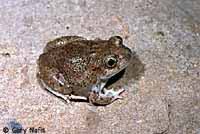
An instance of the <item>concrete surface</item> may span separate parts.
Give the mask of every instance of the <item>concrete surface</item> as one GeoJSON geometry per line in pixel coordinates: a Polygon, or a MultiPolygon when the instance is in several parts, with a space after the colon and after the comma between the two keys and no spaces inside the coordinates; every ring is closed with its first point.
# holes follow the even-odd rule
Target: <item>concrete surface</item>
{"type": "Polygon", "coordinates": [[[0,3],[0,108],[0,133],[6,132],[11,133],[12,129],[16,132],[22,129],[27,129],[27,133],[66,134],[144,134],[200,134],[200,0],[89,0],[1,0],[0,3]],[[124,100],[119,100],[105,107],[95,107],[91,106],[86,103],[78,102],[69,105],[45,91],[39,86],[36,80],[36,61],[47,42],[55,38],[64,35],[79,35],[89,39],[100,38],[106,39],[113,35],[121,35],[125,40],[126,45],[136,52],[138,59],[133,60],[132,66],[127,70],[121,83],[126,82],[125,86],[128,90],[123,94],[124,100]]]}

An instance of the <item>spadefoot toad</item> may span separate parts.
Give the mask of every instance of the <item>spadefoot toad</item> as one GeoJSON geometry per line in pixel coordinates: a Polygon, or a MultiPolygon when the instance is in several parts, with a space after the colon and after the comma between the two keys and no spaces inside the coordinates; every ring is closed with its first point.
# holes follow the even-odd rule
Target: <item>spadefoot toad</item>
{"type": "Polygon", "coordinates": [[[46,47],[44,49],[44,53],[39,56],[38,63],[38,70],[37,77],[41,85],[46,89],[55,95],[67,101],[74,99],[81,99],[88,100],[91,104],[106,105],[111,103],[117,99],[121,98],[120,94],[125,90],[123,89],[116,91],[113,89],[106,89],[105,86],[109,78],[113,77],[113,76],[121,71],[126,68],[130,61],[132,53],[130,49],[124,46],[122,38],[119,36],[115,36],[111,37],[107,40],[95,39],[97,40],[88,40],[82,37],[76,36],[65,36],[56,39],[47,43],[46,47]]]}

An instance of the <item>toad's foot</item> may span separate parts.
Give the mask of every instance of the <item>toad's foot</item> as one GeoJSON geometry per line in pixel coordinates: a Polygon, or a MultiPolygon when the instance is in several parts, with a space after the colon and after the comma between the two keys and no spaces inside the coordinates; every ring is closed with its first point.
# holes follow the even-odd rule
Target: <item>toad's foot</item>
{"type": "Polygon", "coordinates": [[[94,93],[96,92],[91,92],[89,97],[89,101],[91,104],[100,105],[107,105],[118,99],[122,99],[123,98],[119,95],[126,90],[122,89],[117,91],[112,90],[114,89],[107,90],[105,87],[103,90],[105,92],[94,93]]]}
{"type": "Polygon", "coordinates": [[[118,99],[122,99],[123,98],[119,95],[126,90],[125,89],[121,89],[116,91],[113,89],[109,89],[109,90],[105,88],[106,82],[107,84],[108,79],[99,79],[101,80],[97,80],[97,84],[93,85],[91,89],[90,98],[89,96],[89,101],[97,104],[104,104],[108,103],[107,104],[111,103],[116,100],[118,99]]]}
{"type": "Polygon", "coordinates": [[[40,83],[42,87],[43,87],[48,91],[54,95],[62,99],[68,103],[70,103],[71,96],[69,95],[64,95],[54,90],[50,87],[45,84],[43,80],[39,80],[40,83]]]}
{"type": "Polygon", "coordinates": [[[55,91],[48,87],[46,87],[46,91],[47,90],[53,94],[54,95],[62,99],[68,103],[69,105],[71,98],[72,97],[68,95],[64,95],[60,93],[55,91]]]}
{"type": "Polygon", "coordinates": [[[104,93],[100,93],[100,95],[99,93],[100,97],[105,98],[112,98],[112,102],[113,101],[117,99],[121,99],[124,98],[120,96],[121,93],[125,91],[125,89],[121,89],[117,91],[116,91],[113,89],[109,89],[109,90],[105,88],[103,89],[104,91],[104,93]]]}
{"type": "Polygon", "coordinates": [[[87,100],[87,97],[82,96],[68,95],[64,95],[51,89],[52,88],[46,88],[48,91],[60,98],[67,102],[68,104],[72,104],[70,102],[70,100],[87,100]]]}

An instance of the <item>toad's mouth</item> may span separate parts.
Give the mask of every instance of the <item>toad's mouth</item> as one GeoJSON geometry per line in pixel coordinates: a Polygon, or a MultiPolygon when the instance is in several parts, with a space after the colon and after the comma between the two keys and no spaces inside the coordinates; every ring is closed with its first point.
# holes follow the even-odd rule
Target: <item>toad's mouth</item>
{"type": "Polygon", "coordinates": [[[109,81],[110,79],[117,78],[117,75],[119,78],[120,75],[118,74],[120,74],[125,71],[125,70],[129,64],[125,65],[123,66],[125,67],[123,67],[119,70],[113,74],[106,76],[101,77],[99,78],[103,81],[109,81]]]}
{"type": "Polygon", "coordinates": [[[99,83],[97,85],[97,91],[99,92],[103,92],[104,88],[109,89],[109,87],[119,80],[120,79],[122,78],[128,65],[129,64],[125,65],[124,68],[123,66],[121,70],[119,70],[113,74],[108,76],[102,77],[100,79],[99,83]]]}
{"type": "Polygon", "coordinates": [[[97,84],[93,85],[91,89],[91,91],[98,94],[103,92],[104,88],[106,88],[113,84],[114,83],[122,77],[124,73],[127,66],[128,65],[124,66],[121,70],[119,70],[115,73],[111,75],[104,77],[100,77],[99,82],[98,80],[97,84]]]}

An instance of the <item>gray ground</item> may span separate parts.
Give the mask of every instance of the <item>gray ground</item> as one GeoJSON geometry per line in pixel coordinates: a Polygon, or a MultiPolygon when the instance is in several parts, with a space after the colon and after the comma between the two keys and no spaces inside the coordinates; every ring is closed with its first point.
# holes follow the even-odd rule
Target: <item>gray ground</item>
{"type": "Polygon", "coordinates": [[[17,128],[30,129],[32,127],[39,130],[38,132],[44,132],[48,134],[82,134],[86,133],[91,134],[139,134],[200,134],[200,0],[89,0],[1,0],[0,3],[0,108],[0,133],[6,132],[6,126],[11,134],[11,128],[17,128]],[[119,100],[105,107],[95,107],[91,106],[86,103],[73,103],[69,105],[45,91],[38,84],[36,78],[36,61],[42,50],[47,42],[55,38],[64,35],[79,35],[89,39],[100,38],[106,39],[114,35],[121,35],[125,40],[126,45],[136,52],[138,58],[133,59],[132,64],[127,70],[123,78],[118,83],[123,84],[128,90],[123,94],[124,100],[119,100]]]}

